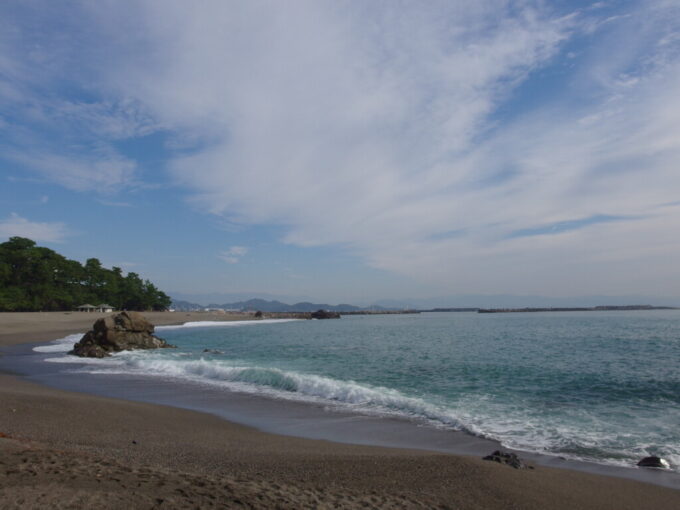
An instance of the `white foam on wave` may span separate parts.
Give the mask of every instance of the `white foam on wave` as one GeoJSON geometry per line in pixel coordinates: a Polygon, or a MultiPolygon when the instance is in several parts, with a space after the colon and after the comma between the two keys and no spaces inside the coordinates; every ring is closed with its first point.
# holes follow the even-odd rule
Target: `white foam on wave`
{"type": "Polygon", "coordinates": [[[224,327],[247,326],[262,324],[283,323],[303,320],[305,319],[299,319],[290,318],[286,319],[270,319],[227,321],[202,321],[188,322],[178,325],[157,326],[155,330],[165,330],[191,328],[212,327],[224,327]]]}
{"type": "MultiPolygon", "coordinates": [[[[623,425],[614,423],[608,416],[603,417],[581,410],[565,415],[553,415],[528,412],[528,407],[519,402],[514,405],[486,402],[484,396],[459,400],[459,416],[466,429],[476,435],[497,441],[507,448],[576,460],[630,468],[641,458],[650,455],[658,455],[670,461],[672,471],[680,471],[680,444],[659,438],[655,441],[647,442],[652,435],[657,420],[651,420],[648,428],[637,424],[627,431],[623,425]],[[645,430],[646,439],[641,435],[640,430],[645,430]]],[[[611,411],[620,420],[624,409],[611,411]]],[[[631,415],[628,423],[633,423],[631,415]]],[[[629,411],[632,416],[635,411],[629,411]]]]}
{"type": "Polygon", "coordinates": [[[235,365],[230,362],[200,359],[190,360],[155,356],[150,353],[135,353],[117,354],[114,359],[121,362],[114,366],[110,364],[92,363],[77,372],[114,375],[121,374],[159,377],[224,387],[233,391],[262,394],[273,398],[320,403],[327,405],[348,406],[373,414],[406,416],[410,418],[428,421],[435,425],[458,429],[465,429],[452,411],[430,404],[423,399],[407,396],[394,389],[334,379],[327,377],[266,367],[235,365]]]}
{"type": "Polygon", "coordinates": [[[94,358],[82,357],[71,355],[65,355],[60,357],[46,358],[44,361],[52,363],[75,364],[80,364],[95,365],[99,367],[118,366],[125,366],[125,361],[121,360],[117,360],[114,356],[105,358],[94,358]]]}
{"type": "Polygon", "coordinates": [[[60,339],[55,340],[46,345],[37,346],[32,349],[33,351],[43,353],[48,353],[67,352],[73,349],[73,345],[81,339],[84,333],[78,333],[76,334],[72,334],[60,339]]]}

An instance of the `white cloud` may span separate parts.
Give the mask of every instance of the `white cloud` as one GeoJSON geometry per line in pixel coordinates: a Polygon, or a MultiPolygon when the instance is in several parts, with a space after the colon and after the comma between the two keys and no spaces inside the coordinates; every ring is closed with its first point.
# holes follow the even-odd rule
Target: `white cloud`
{"type": "Polygon", "coordinates": [[[108,193],[138,184],[136,163],[119,152],[114,142],[151,133],[161,128],[136,100],[118,95],[110,96],[96,84],[96,67],[90,59],[100,46],[95,33],[82,23],[77,14],[78,5],[66,6],[49,3],[30,6],[0,5],[0,110],[4,113],[0,123],[0,157],[11,163],[20,163],[23,169],[74,190],[108,193]],[[51,25],[58,16],[62,23],[56,35],[51,25]]]}
{"type": "Polygon", "coordinates": [[[49,150],[42,151],[36,147],[31,150],[21,151],[14,149],[6,149],[3,154],[5,158],[39,173],[50,180],[58,183],[67,188],[77,191],[95,191],[103,193],[108,193],[116,191],[133,183],[136,166],[136,162],[111,151],[106,145],[95,149],[92,153],[70,153],[66,154],[49,150]]]}
{"type": "Polygon", "coordinates": [[[22,217],[15,213],[11,213],[9,217],[0,221],[0,237],[7,238],[15,236],[28,238],[38,242],[48,242],[59,243],[64,241],[69,234],[69,231],[65,224],[60,222],[34,222],[22,217]]]}
{"type": "Polygon", "coordinates": [[[102,137],[113,140],[145,136],[161,128],[144,110],[142,106],[130,99],[125,98],[116,102],[109,100],[91,103],[67,101],[55,101],[50,104],[45,104],[46,113],[49,117],[50,122],[58,123],[62,126],[66,125],[75,130],[85,130],[102,137]]]}
{"type": "MultiPolygon", "coordinates": [[[[667,253],[678,253],[678,245],[668,234],[680,225],[678,208],[658,206],[675,201],[680,189],[680,99],[680,39],[676,38],[678,7],[671,2],[598,3],[580,12],[558,14],[543,2],[490,0],[474,2],[292,2],[281,8],[262,2],[227,3],[141,2],[121,11],[117,2],[102,2],[90,8],[92,31],[103,41],[95,53],[111,57],[89,62],[107,99],[91,104],[54,102],[36,112],[34,117],[57,116],[70,125],[80,123],[109,139],[140,135],[161,127],[172,135],[168,147],[177,151],[168,167],[174,179],[191,193],[192,204],[239,225],[274,224],[284,228],[286,242],[302,246],[339,245],[372,265],[437,285],[447,292],[581,293],[630,288],[635,292],[670,290],[680,275],[667,253]],[[513,232],[590,218],[600,215],[635,217],[634,221],[594,224],[556,234],[513,238],[513,232]]],[[[69,166],[52,156],[33,157],[27,164],[70,187],[93,188],[104,180],[88,175],[90,158],[63,177],[55,169],[69,166]]],[[[123,186],[135,176],[135,163],[109,152],[109,166],[93,172],[123,186]]],[[[236,264],[244,254],[231,250],[219,254],[224,261],[236,264]]]]}
{"type": "MultiPolygon", "coordinates": [[[[570,265],[572,273],[587,274],[597,268],[602,276],[581,281],[590,290],[617,284],[620,275],[597,262],[597,250],[617,249],[637,253],[628,233],[663,232],[656,227],[677,217],[667,215],[630,223],[595,225],[555,236],[507,239],[512,231],[599,215],[649,215],[659,203],[670,201],[680,188],[674,161],[678,161],[680,109],[674,91],[678,89],[676,46],[648,54],[657,40],[670,41],[663,27],[667,13],[661,4],[614,16],[608,10],[600,19],[579,15],[555,16],[530,2],[512,7],[501,0],[473,3],[388,4],[298,2],[281,9],[264,8],[257,1],[236,7],[218,2],[190,8],[183,3],[145,4],[139,16],[147,38],[141,37],[146,50],[112,81],[128,94],[135,90],[138,98],[164,124],[202,141],[193,153],[174,159],[170,168],[178,181],[195,192],[194,204],[241,224],[280,224],[288,230],[285,241],[304,246],[337,244],[364,258],[371,265],[465,291],[535,291],[534,286],[562,288],[579,279],[561,275],[560,266],[570,265]],[[583,62],[573,74],[570,95],[510,121],[496,115],[518,85],[556,56],[564,42],[581,36],[600,37],[596,50],[578,47],[583,62]],[[582,267],[567,263],[579,259],[582,267]]],[[[233,263],[239,258],[227,253],[224,258],[233,263]]]]}
{"type": "Polygon", "coordinates": [[[220,259],[226,262],[231,264],[235,264],[239,262],[242,257],[246,255],[249,251],[247,247],[241,246],[232,246],[227,250],[222,252],[218,255],[220,259]]]}

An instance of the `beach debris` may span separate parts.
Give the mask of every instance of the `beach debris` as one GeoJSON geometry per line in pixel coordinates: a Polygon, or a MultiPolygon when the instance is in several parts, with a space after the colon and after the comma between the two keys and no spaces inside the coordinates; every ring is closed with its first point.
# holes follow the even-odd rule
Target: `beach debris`
{"type": "Polygon", "coordinates": [[[669,462],[664,459],[657,456],[647,456],[640,460],[637,464],[637,466],[642,467],[660,468],[667,469],[671,468],[669,462]]]}
{"type": "Polygon", "coordinates": [[[99,319],[93,324],[93,329],[89,331],[74,345],[73,349],[69,354],[85,357],[101,358],[109,355],[114,352],[126,350],[166,348],[174,347],[164,340],[153,335],[154,327],[143,315],[137,312],[126,311],[99,319]]]}
{"type": "Polygon", "coordinates": [[[493,461],[510,466],[516,469],[534,469],[534,467],[526,464],[519,458],[516,454],[507,452],[501,452],[500,450],[496,450],[491,454],[484,457],[483,456],[483,460],[493,461]]]}
{"type": "Polygon", "coordinates": [[[337,319],[342,318],[338,312],[334,312],[321,309],[311,313],[311,319],[337,319]]]}

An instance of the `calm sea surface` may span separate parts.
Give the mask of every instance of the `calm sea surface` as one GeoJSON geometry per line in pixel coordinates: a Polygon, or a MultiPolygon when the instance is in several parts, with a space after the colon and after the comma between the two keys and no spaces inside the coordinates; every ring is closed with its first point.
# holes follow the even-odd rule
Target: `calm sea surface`
{"type": "Polygon", "coordinates": [[[487,314],[465,313],[427,313],[416,315],[352,316],[340,320],[267,322],[157,328],[157,334],[180,347],[176,350],[122,353],[106,360],[79,360],[64,353],[79,336],[35,349],[55,355],[47,360],[63,364],[65,371],[110,374],[131,374],[193,382],[227,390],[263,394],[279,399],[307,400],[364,413],[407,417],[429,426],[456,429],[498,440],[508,447],[611,464],[631,465],[644,455],[656,454],[669,460],[675,470],[680,470],[680,311],[638,311],[487,314]]]}

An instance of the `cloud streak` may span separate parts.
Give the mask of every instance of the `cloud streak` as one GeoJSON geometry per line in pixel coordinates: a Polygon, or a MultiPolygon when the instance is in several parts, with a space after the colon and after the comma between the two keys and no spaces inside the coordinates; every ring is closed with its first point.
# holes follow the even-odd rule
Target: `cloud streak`
{"type": "Polygon", "coordinates": [[[95,85],[94,67],[88,61],[88,48],[98,47],[88,30],[78,23],[77,6],[61,6],[54,2],[30,6],[9,2],[0,8],[0,134],[0,159],[5,165],[44,178],[75,191],[94,191],[108,194],[138,184],[136,162],[122,154],[114,145],[117,141],[146,135],[161,129],[138,103],[127,97],[101,95],[95,85]],[[57,15],[62,20],[61,8],[72,16],[56,32],[51,24],[57,15]]]}
{"type": "Polygon", "coordinates": [[[495,290],[484,275],[489,274],[506,290],[533,291],[531,280],[549,281],[560,287],[561,266],[583,275],[597,271],[603,290],[618,277],[601,262],[601,251],[618,249],[634,258],[640,251],[625,241],[632,232],[662,235],[662,225],[678,219],[674,212],[662,217],[648,214],[680,188],[675,164],[680,144],[675,93],[678,84],[677,47],[659,49],[667,10],[663,5],[598,20],[579,13],[550,13],[530,4],[515,9],[502,2],[480,2],[473,6],[433,4],[429,9],[388,6],[333,9],[326,4],[297,4],[298,9],[216,14],[214,9],[186,11],[180,3],[163,12],[152,11],[147,19],[172,19],[167,31],[152,22],[153,45],[172,48],[173,63],[162,66],[159,80],[143,83],[142,90],[154,90],[154,96],[142,99],[169,124],[201,134],[209,142],[191,155],[178,157],[170,165],[176,179],[193,191],[196,205],[241,224],[278,223],[287,229],[284,241],[302,246],[341,245],[373,266],[470,291],[495,290]],[[565,91],[539,109],[530,107],[503,118],[498,110],[543,67],[550,66],[563,47],[585,37],[597,37],[596,50],[581,49],[582,57],[565,91]],[[564,228],[559,239],[507,239],[543,224],[564,225],[576,218],[615,217],[650,216],[634,225],[622,220],[615,228],[607,222],[585,222],[580,229],[564,228]],[[562,259],[570,252],[582,269],[562,259]],[[230,25],[246,23],[242,31],[230,25]]]}
{"type": "MultiPolygon", "coordinates": [[[[473,2],[293,2],[280,9],[267,2],[186,4],[180,1],[131,3],[123,14],[117,2],[103,2],[82,11],[103,41],[89,53],[88,70],[104,96],[91,103],[54,101],[37,108],[36,118],[58,119],[75,131],[82,125],[105,140],[105,148],[78,154],[70,164],[59,151],[36,156],[14,155],[14,159],[74,189],[95,188],[108,175],[114,189],[133,181],[139,169],[134,161],[112,149],[114,141],[162,129],[170,135],[168,173],[195,207],[240,226],[278,225],[284,242],[302,246],[338,246],[371,266],[405,275],[445,291],[568,294],[630,292],[669,293],[680,275],[667,253],[680,253],[680,242],[668,234],[680,225],[680,208],[672,205],[680,189],[680,99],[680,40],[677,36],[679,10],[674,2],[632,2],[623,7],[600,3],[575,11],[568,2],[547,7],[544,2],[477,1],[473,2]],[[104,65],[92,56],[111,55],[104,65]],[[62,176],[55,168],[71,169],[62,176]]],[[[232,264],[246,253],[232,253],[234,247],[219,256],[232,264]]],[[[6,88],[6,99],[23,93],[6,88]]],[[[22,71],[8,64],[13,76],[22,71]]]]}

